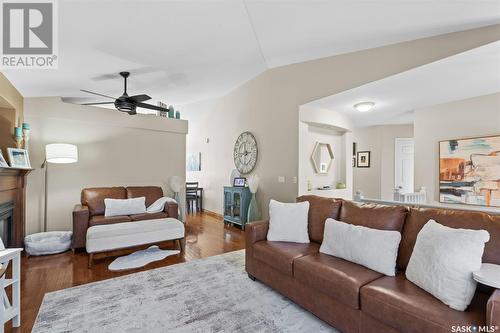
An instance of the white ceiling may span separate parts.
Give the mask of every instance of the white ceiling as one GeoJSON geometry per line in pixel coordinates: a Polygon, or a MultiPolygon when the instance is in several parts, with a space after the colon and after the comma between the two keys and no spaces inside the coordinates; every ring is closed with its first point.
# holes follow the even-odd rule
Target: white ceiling
{"type": "Polygon", "coordinates": [[[59,2],[59,70],[8,70],[3,72],[26,97],[41,96],[89,97],[78,89],[86,89],[114,96],[122,95],[122,81],[115,73],[125,70],[133,72],[129,84],[129,94],[147,93],[153,97],[152,105],[158,100],[178,105],[220,96],[268,68],[428,36],[493,24],[500,23],[500,2],[475,0],[379,0],[244,0],[152,0],[148,1],[132,0],[125,1],[115,0],[83,1],[65,0],[59,2]]]}
{"type": "Polygon", "coordinates": [[[309,103],[306,105],[336,111],[348,115],[356,127],[375,125],[412,123],[415,110],[423,107],[494,93],[500,91],[500,42],[496,42],[463,53],[380,80],[309,103]],[[363,101],[371,101],[376,103],[375,107],[369,112],[360,112],[354,109],[352,105],[363,101]]]}

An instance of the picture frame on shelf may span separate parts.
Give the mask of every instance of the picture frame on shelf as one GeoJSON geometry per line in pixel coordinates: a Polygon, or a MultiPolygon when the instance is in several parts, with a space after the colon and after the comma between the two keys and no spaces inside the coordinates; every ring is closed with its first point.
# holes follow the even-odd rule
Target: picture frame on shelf
{"type": "Polygon", "coordinates": [[[369,151],[358,151],[357,154],[357,167],[360,168],[368,168],[370,167],[371,157],[371,152],[369,151]]]}
{"type": "Polygon", "coordinates": [[[0,150],[0,167],[9,167],[9,166],[2,153],[1,148],[0,150]]]}
{"type": "Polygon", "coordinates": [[[242,177],[235,177],[233,183],[233,187],[245,187],[246,182],[246,178],[242,177]]]}
{"type": "Polygon", "coordinates": [[[8,156],[10,163],[10,167],[15,168],[28,169],[32,168],[30,163],[28,150],[24,149],[16,148],[7,148],[8,156]]]}

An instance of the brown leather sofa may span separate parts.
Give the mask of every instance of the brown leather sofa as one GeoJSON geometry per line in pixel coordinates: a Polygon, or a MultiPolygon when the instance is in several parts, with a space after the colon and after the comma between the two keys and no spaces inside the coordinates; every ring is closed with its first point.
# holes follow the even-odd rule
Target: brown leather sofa
{"type": "Polygon", "coordinates": [[[418,233],[426,222],[431,218],[444,225],[456,228],[484,229],[490,232],[490,240],[486,245],[482,262],[500,264],[500,217],[477,212],[437,209],[411,208],[403,206],[388,206],[369,204],[360,204],[348,201],[311,196],[302,196],[297,201],[310,201],[308,228],[311,244],[266,241],[268,222],[264,221],[246,224],[246,269],[250,277],[265,283],[322,319],[343,332],[451,332],[459,326],[485,326],[500,327],[500,290],[479,285],[471,305],[463,312],[452,309],[406,279],[404,271],[409,261],[418,233]],[[395,277],[389,277],[346,260],[319,253],[319,248],[322,241],[325,221],[329,217],[349,223],[384,230],[399,230],[402,234],[397,263],[399,271],[395,277]]]}
{"type": "Polygon", "coordinates": [[[174,203],[167,203],[163,212],[107,217],[104,216],[105,207],[104,202],[104,198],[123,199],[141,197],[146,197],[146,208],[164,195],[161,187],[151,186],[131,186],[129,187],[112,187],[90,188],[83,189],[81,193],[81,203],[75,206],[73,212],[73,230],[72,249],[85,247],[87,229],[92,226],[98,225],[118,223],[163,218],[169,217],[178,218],[178,205],[174,203]]]}

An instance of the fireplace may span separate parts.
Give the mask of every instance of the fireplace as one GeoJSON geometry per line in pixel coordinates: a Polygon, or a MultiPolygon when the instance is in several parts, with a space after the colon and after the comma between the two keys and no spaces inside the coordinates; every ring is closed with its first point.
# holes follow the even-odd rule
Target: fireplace
{"type": "Polygon", "coordinates": [[[8,202],[0,205],[0,237],[3,242],[5,247],[9,247],[13,246],[13,230],[12,225],[13,221],[14,203],[12,202],[8,202]]]}

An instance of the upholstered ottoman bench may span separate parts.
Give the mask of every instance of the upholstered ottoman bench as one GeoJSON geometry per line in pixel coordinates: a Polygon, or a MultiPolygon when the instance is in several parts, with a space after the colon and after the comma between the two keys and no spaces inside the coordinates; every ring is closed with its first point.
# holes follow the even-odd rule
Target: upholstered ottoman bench
{"type": "Polygon", "coordinates": [[[167,241],[178,241],[181,252],[184,250],[182,241],[185,235],[184,223],[174,218],[164,218],[162,219],[147,220],[94,226],[88,228],[86,236],[86,249],[89,256],[88,266],[91,267],[93,259],[97,257],[104,257],[112,251],[124,249],[167,241]]]}

